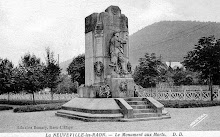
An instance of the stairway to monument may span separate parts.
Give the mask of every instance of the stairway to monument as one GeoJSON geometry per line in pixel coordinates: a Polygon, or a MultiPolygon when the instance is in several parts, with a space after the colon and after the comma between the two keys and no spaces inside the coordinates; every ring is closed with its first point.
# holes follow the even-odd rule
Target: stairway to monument
{"type": "Polygon", "coordinates": [[[150,99],[148,98],[134,97],[132,98],[125,98],[125,100],[133,109],[133,118],[129,119],[125,119],[125,121],[137,121],[150,120],[163,119],[170,118],[170,116],[166,110],[165,112],[163,105],[161,104],[157,101],[151,98],[150,99]],[[161,108],[157,108],[156,106],[159,106],[162,105],[161,108]]]}

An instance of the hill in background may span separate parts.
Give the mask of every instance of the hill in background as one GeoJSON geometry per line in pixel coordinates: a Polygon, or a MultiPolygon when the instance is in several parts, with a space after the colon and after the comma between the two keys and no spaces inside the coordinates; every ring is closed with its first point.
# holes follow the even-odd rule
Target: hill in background
{"type": "Polygon", "coordinates": [[[62,68],[61,73],[66,74],[67,74],[67,69],[70,63],[72,62],[73,58],[68,60],[67,60],[63,62],[59,63],[61,70],[62,68]]]}
{"type": "MultiPolygon", "coordinates": [[[[183,21],[161,21],[148,26],[138,31],[129,37],[130,51],[130,60],[133,69],[138,63],[139,58],[144,57],[144,53],[156,53],[157,57],[161,55],[164,62],[172,61],[173,62],[179,62],[183,61],[183,57],[186,56],[187,52],[193,49],[195,44],[197,44],[199,38],[206,36],[215,35],[215,39],[220,39],[220,23],[210,22],[183,21]]],[[[68,60],[60,63],[60,67],[62,68],[62,73],[67,73],[66,69],[69,65],[73,59],[68,60]]]]}
{"type": "Polygon", "coordinates": [[[155,23],[146,27],[142,29],[130,36],[129,42],[130,46],[130,61],[134,69],[137,64],[138,66],[138,60],[141,56],[142,58],[146,52],[151,53],[156,53],[157,56],[162,56],[162,60],[165,61],[179,62],[183,61],[183,57],[186,56],[187,52],[193,49],[195,44],[197,44],[199,38],[206,36],[214,35],[216,39],[220,39],[220,23],[210,22],[183,21],[164,21],[156,23],[155,23]]]}

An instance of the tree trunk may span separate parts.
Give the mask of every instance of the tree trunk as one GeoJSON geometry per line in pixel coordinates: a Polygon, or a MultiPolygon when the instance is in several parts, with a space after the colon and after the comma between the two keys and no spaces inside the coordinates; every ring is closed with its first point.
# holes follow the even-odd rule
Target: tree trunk
{"type": "Polygon", "coordinates": [[[35,99],[34,92],[32,92],[33,101],[33,105],[35,105],[35,99]]]}
{"type": "Polygon", "coordinates": [[[210,82],[211,94],[211,101],[213,101],[213,84],[212,77],[210,78],[210,82]]]}
{"type": "Polygon", "coordinates": [[[9,102],[9,95],[10,97],[9,92],[6,92],[8,93],[8,104],[9,102]]]}
{"type": "Polygon", "coordinates": [[[209,89],[211,92],[211,101],[213,101],[213,89],[212,85],[213,83],[211,75],[209,75],[209,89]]]}
{"type": "Polygon", "coordinates": [[[51,89],[51,100],[53,100],[53,88],[49,88],[51,89]]]}

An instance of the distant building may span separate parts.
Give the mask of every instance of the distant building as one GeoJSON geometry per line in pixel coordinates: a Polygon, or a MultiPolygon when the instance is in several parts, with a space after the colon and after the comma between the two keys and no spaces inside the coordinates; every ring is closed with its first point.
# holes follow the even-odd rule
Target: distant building
{"type": "Polygon", "coordinates": [[[45,88],[37,93],[41,94],[50,94],[51,89],[49,88],[45,88]]]}
{"type": "Polygon", "coordinates": [[[166,62],[166,65],[172,67],[170,68],[176,69],[178,66],[180,68],[184,66],[180,63],[182,62],[173,62],[169,61],[171,62],[166,62]]]}

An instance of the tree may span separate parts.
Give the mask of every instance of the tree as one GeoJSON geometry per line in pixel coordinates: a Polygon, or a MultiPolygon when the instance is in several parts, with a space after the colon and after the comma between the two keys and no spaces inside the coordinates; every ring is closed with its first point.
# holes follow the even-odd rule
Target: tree
{"type": "Polygon", "coordinates": [[[186,70],[183,69],[185,68],[175,68],[177,69],[173,69],[172,73],[172,77],[174,84],[174,85],[178,86],[183,85],[191,85],[195,84],[194,79],[194,75],[196,75],[191,72],[186,70]]]}
{"type": "Polygon", "coordinates": [[[61,93],[63,94],[68,93],[72,93],[70,94],[74,93],[78,93],[77,92],[78,85],[77,84],[72,82],[71,77],[71,76],[66,74],[62,74],[61,79],[62,79],[60,83],[59,83],[57,88],[56,91],[57,89],[56,93],[61,93]]]}
{"type": "Polygon", "coordinates": [[[53,101],[53,98],[54,90],[61,81],[60,76],[61,70],[58,63],[54,58],[54,53],[50,51],[50,48],[46,48],[46,68],[45,66],[43,71],[44,77],[44,86],[50,88],[51,90],[51,97],[53,101]]]}
{"type": "Polygon", "coordinates": [[[19,65],[19,72],[21,76],[21,80],[22,86],[24,90],[30,93],[32,93],[33,99],[33,104],[35,104],[34,94],[35,92],[41,90],[39,89],[43,89],[44,85],[43,86],[44,79],[43,72],[44,66],[41,64],[40,59],[41,58],[37,58],[35,55],[31,55],[28,53],[29,54],[25,54],[23,58],[22,56],[22,60],[20,64],[19,65]]]}
{"type": "Polygon", "coordinates": [[[8,93],[8,102],[9,100],[9,93],[13,91],[13,81],[14,83],[13,76],[13,66],[12,62],[11,62],[7,59],[0,59],[0,86],[2,93],[8,93]]]}
{"type": "Polygon", "coordinates": [[[157,82],[162,81],[166,81],[166,78],[165,73],[166,75],[167,66],[166,65],[162,63],[161,58],[157,58],[154,52],[150,56],[147,52],[144,57],[139,59],[139,64],[136,68],[133,75],[134,80],[137,84],[142,86],[143,87],[147,88],[148,87],[155,87],[157,83],[157,82]]]}
{"type": "Polygon", "coordinates": [[[214,36],[210,36],[208,37],[203,37],[198,40],[198,44],[196,44],[193,50],[188,52],[186,56],[184,57],[184,61],[182,62],[187,69],[197,72],[201,74],[201,78],[206,80],[208,82],[209,88],[211,91],[211,100],[213,100],[213,92],[212,85],[215,84],[219,84],[220,70],[220,40],[216,40],[214,36]]]}
{"type": "Polygon", "coordinates": [[[13,72],[13,88],[14,92],[13,90],[14,93],[18,93],[22,91],[23,89],[22,77],[23,77],[21,70],[20,71],[19,67],[16,67],[14,68],[12,74],[13,72]]]}
{"type": "Polygon", "coordinates": [[[73,60],[70,64],[67,69],[68,74],[71,75],[71,78],[73,82],[76,82],[76,80],[79,84],[80,85],[85,83],[85,54],[80,54],[82,55],[79,55],[75,58],[73,60]]]}

